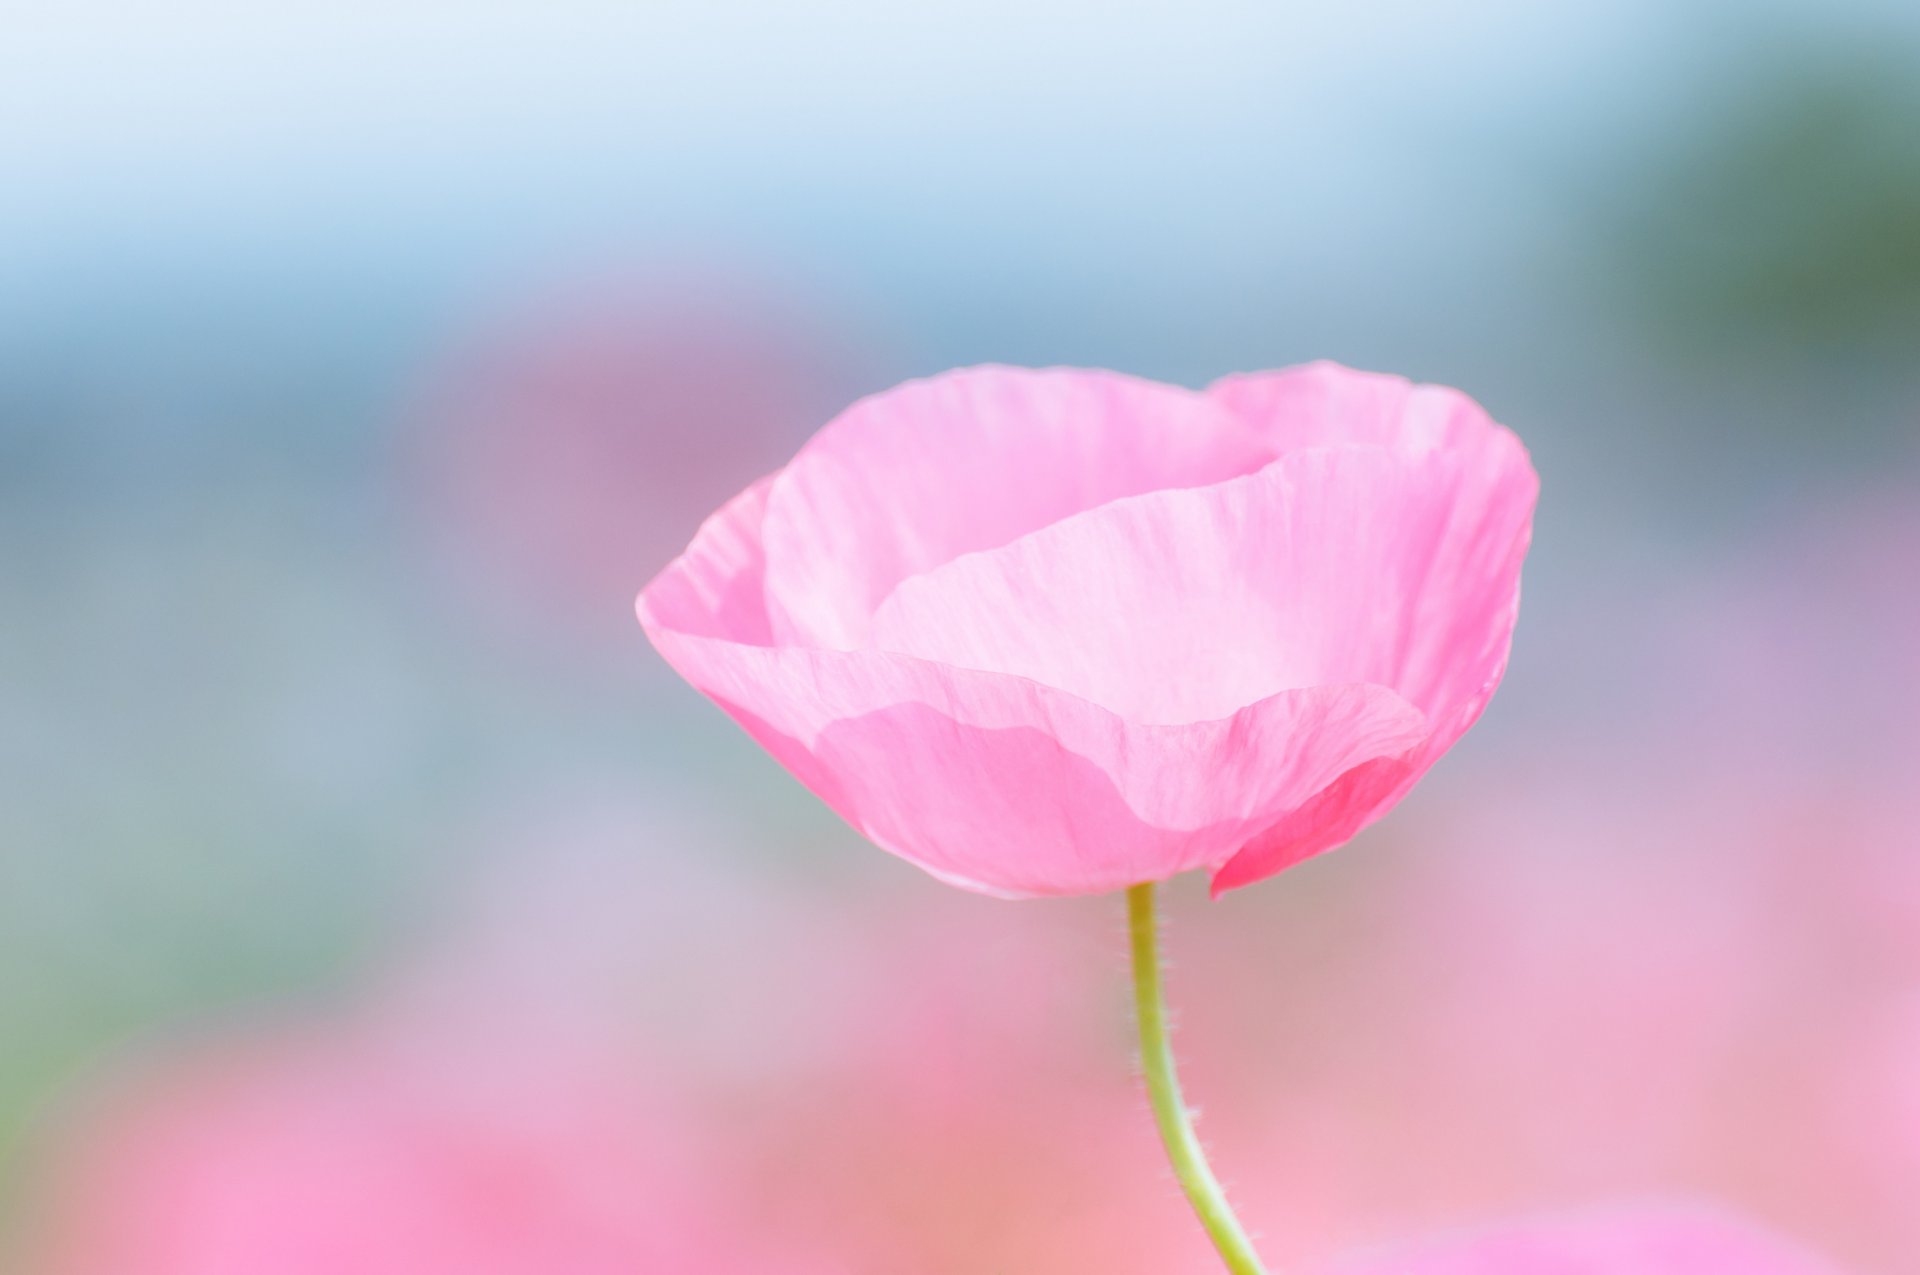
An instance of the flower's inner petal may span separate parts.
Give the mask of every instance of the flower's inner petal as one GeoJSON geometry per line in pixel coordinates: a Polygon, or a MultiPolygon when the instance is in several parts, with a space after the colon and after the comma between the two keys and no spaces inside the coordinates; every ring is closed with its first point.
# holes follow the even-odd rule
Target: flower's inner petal
{"type": "Polygon", "coordinates": [[[1198,393],[1108,372],[983,367],[910,383],[857,404],[825,428],[778,478],[770,495],[764,529],[767,604],[776,640],[850,650],[867,644],[873,608],[903,579],[974,551],[993,549],[1072,514],[1138,493],[1208,484],[1254,471],[1274,455],[1243,420],[1198,393]]]}
{"type": "Polygon", "coordinates": [[[1484,534],[1512,539],[1503,517],[1488,529],[1473,474],[1451,453],[1417,457],[1376,448],[1350,447],[1296,451],[1258,473],[1206,488],[1161,492],[1113,503],[1055,524],[996,550],[965,556],[901,583],[873,617],[875,646],[960,666],[1019,675],[1077,694],[1134,721],[1167,724],[1219,719],[1279,691],[1317,685],[1370,682],[1395,688],[1426,713],[1444,705],[1458,688],[1454,661],[1479,662],[1484,633],[1512,597],[1500,578],[1501,544],[1478,545],[1484,534]]]}

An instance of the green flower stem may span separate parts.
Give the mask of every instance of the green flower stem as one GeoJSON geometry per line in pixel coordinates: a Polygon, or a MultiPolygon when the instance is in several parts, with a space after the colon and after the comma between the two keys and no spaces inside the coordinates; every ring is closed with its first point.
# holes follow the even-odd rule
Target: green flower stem
{"type": "Polygon", "coordinates": [[[1143,1068],[1154,1116],[1177,1179],[1201,1222],[1232,1275],[1267,1275],[1251,1242],[1228,1203],[1222,1187],[1209,1166],[1181,1093],[1169,1037],[1158,945],[1154,884],[1145,883],[1130,887],[1127,893],[1135,997],[1143,1068]]]}

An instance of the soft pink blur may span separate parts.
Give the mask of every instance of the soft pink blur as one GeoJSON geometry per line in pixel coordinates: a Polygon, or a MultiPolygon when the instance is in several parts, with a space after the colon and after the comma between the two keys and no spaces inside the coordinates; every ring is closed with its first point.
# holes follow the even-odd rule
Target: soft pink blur
{"type": "Polygon", "coordinates": [[[535,1035],[435,1039],[368,1023],[316,1024],[220,1044],[158,1067],[93,1113],[91,1130],[76,1135],[41,1207],[42,1252],[33,1270],[54,1275],[436,1275],[629,1275],[633,1271],[800,1272],[806,1264],[755,1250],[715,1209],[720,1175],[699,1169],[703,1143],[652,1102],[632,1069],[610,1070],[613,1059],[575,1055],[535,1035]]]}
{"type": "Polygon", "coordinates": [[[1535,1221],[1404,1248],[1389,1254],[1339,1263],[1328,1275],[1835,1275],[1833,1267],[1735,1222],[1708,1214],[1674,1210],[1647,1210],[1583,1218],[1535,1221]]]}
{"type": "MultiPolygon", "coordinates": [[[[596,1275],[608,1253],[683,1269],[942,1274],[994,1269],[1146,1275],[1209,1270],[1214,1259],[1171,1181],[1131,1070],[1122,923],[1107,899],[1009,905],[913,880],[770,881],[715,852],[738,831],[700,817],[617,800],[518,821],[440,927],[340,1012],[190,1053],[127,1087],[66,1133],[51,1218],[63,1243],[51,1275],[98,1275],[130,1250],[180,1258],[138,1270],[223,1275],[348,1225],[404,1256],[411,1273],[493,1271],[596,1275]],[[502,1265],[470,1265],[482,1243],[502,1265]]],[[[1483,784],[1428,813],[1416,843],[1385,841],[1367,877],[1304,871],[1296,889],[1214,903],[1185,887],[1169,891],[1172,995],[1183,1011],[1179,1045],[1210,1149],[1271,1262],[1286,1268],[1511,1215],[1653,1195],[1722,1199],[1867,1271],[1897,1275],[1913,1240],[1904,1191],[1920,1148],[1910,1082],[1919,1034],[1881,1016],[1839,1015],[1809,1039],[1801,998],[1766,889],[1733,889],[1732,857],[1686,849],[1712,830],[1682,807],[1660,813],[1664,843],[1620,851],[1634,824],[1554,793],[1483,784]]]]}
{"type": "Polygon", "coordinates": [[[1459,392],[1322,364],[1225,380],[1203,394],[1104,372],[978,368],[911,383],[856,404],[821,431],[786,468],[732,500],[640,598],[640,618],[663,655],[840,814],[874,841],[953,884],[1004,895],[1088,895],[1208,867],[1218,891],[1252,882],[1344,841],[1387,811],[1479,716],[1504,670],[1538,481],[1519,442],[1459,392]]]}

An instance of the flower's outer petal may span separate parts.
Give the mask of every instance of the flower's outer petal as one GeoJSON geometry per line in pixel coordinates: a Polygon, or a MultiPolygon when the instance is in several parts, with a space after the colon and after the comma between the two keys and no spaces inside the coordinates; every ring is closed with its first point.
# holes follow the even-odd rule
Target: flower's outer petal
{"type": "Polygon", "coordinates": [[[687,632],[755,645],[771,645],[773,638],[764,598],[765,557],[760,542],[769,491],[777,475],[768,475],[737,495],[703,524],[686,550],[648,585],[642,596],[644,609],[660,623],[687,632]]]}
{"type": "Polygon", "coordinates": [[[1222,720],[1177,726],[1139,726],[1065,692],[1016,677],[958,669],[891,653],[752,646],[663,626],[642,597],[641,615],[656,646],[683,676],[714,700],[836,811],[873,840],[950,882],[1008,896],[1100,893],[1222,862],[1256,832],[1372,758],[1402,755],[1427,734],[1424,717],[1394,692],[1378,685],[1328,686],[1281,692],[1222,720]]]}
{"type": "Polygon", "coordinates": [[[911,382],[856,403],[817,434],[776,479],[764,524],[768,605],[776,638],[783,642],[846,649],[864,646],[871,609],[901,580],[967,552],[996,547],[1069,515],[1139,492],[1212,483],[1256,469],[1274,454],[1241,418],[1199,393],[1111,372],[986,366],[911,382]]]}
{"type": "Polygon", "coordinates": [[[1309,447],[1350,444],[1380,446],[1421,454],[1441,450],[1475,449],[1504,432],[1471,397],[1451,387],[1413,382],[1396,375],[1358,371],[1324,360],[1284,369],[1229,375],[1207,387],[1207,396],[1243,419],[1280,453],[1309,447]]]}
{"type": "Polygon", "coordinates": [[[1520,442],[1460,395],[1464,408],[1444,415],[1445,429],[1436,434],[1410,430],[1393,449],[1451,489],[1450,502],[1379,512],[1413,534],[1403,543],[1413,550],[1424,536],[1428,547],[1403,559],[1402,570],[1373,582],[1381,597],[1399,597],[1400,645],[1394,675],[1384,679],[1425,712],[1433,733],[1400,767],[1379,764],[1347,777],[1325,795],[1313,810],[1297,812],[1254,839],[1213,877],[1214,894],[1265,878],[1301,860],[1341,844],[1392,808],[1445,752],[1477,721],[1504,675],[1519,604],[1521,569],[1530,541],[1539,480],[1520,442]],[[1428,451],[1422,439],[1445,438],[1445,445],[1428,451]]]}
{"type": "Polygon", "coordinates": [[[1252,837],[1214,875],[1210,888],[1214,896],[1272,875],[1347,842],[1397,804],[1439,754],[1430,750],[1431,737],[1405,755],[1379,758],[1354,767],[1310,800],[1252,837]]]}
{"type": "Polygon", "coordinates": [[[1789,1247],[1737,1223],[1706,1212],[1669,1208],[1523,1224],[1334,1265],[1325,1275],[1836,1275],[1835,1268],[1796,1248],[1789,1247]]]}

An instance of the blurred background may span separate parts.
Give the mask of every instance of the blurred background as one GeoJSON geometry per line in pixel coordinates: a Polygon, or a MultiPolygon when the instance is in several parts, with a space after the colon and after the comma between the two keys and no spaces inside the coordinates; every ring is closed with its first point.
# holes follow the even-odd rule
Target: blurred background
{"type": "Polygon", "coordinates": [[[68,1275],[598,1275],[609,1271],[1198,1273],[1212,1262],[1169,1182],[1130,1071],[1118,899],[1013,904],[961,895],[861,843],[650,652],[630,601],[720,501],[776,466],[843,404],[906,377],[979,361],[1107,366],[1185,384],[1320,357],[1465,387],[1530,444],[1545,485],[1512,672],[1486,719],[1396,814],[1348,848],[1218,903],[1175,888],[1169,939],[1188,1081],[1223,1176],[1274,1261],[1300,1260],[1519,1212],[1678,1196],[1732,1207],[1865,1273],[1920,1270],[1920,55],[1920,9],[1902,0],[1403,4],[945,0],[286,4],[0,1],[0,1200],[11,1270],[68,1275]]]}

